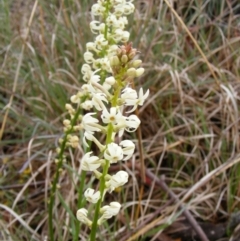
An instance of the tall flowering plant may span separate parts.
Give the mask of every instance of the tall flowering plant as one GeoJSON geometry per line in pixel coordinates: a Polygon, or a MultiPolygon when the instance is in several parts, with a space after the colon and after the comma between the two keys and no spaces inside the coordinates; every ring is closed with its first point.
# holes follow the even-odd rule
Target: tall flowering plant
{"type": "Polygon", "coordinates": [[[148,89],[144,95],[142,87],[138,92],[130,86],[133,79],[140,76],[144,73],[144,69],[140,66],[142,61],[136,58],[137,49],[133,48],[131,43],[128,43],[130,35],[128,31],[124,30],[128,22],[126,16],[134,12],[133,0],[99,0],[91,7],[91,12],[94,19],[90,24],[91,32],[96,35],[94,42],[90,42],[85,45],[87,50],[84,54],[85,63],[81,70],[85,83],[77,94],[71,97],[72,104],[66,105],[70,118],[64,120],[65,139],[60,141],[63,145],[59,148],[58,153],[64,160],[63,147],[68,146],[75,148],[79,146],[79,137],[73,133],[83,129],[83,138],[82,142],[89,150],[80,161],[82,170],[91,172],[100,180],[99,190],[95,190],[91,188],[85,190],[84,195],[87,201],[95,205],[93,218],[89,216],[88,209],[82,208],[77,211],[77,219],[91,228],[90,241],[95,240],[97,226],[102,224],[106,220],[118,214],[121,206],[120,202],[114,201],[108,205],[102,206],[105,194],[127,183],[129,176],[127,172],[121,170],[113,175],[108,174],[108,170],[111,164],[129,160],[133,155],[135,148],[135,144],[130,140],[116,141],[116,136],[122,137],[125,132],[134,132],[140,126],[140,119],[133,113],[139,105],[142,106],[149,93],[148,89]],[[104,144],[99,142],[96,135],[99,131],[106,136],[104,144]],[[94,142],[99,150],[97,154],[90,150],[89,142],[94,142]],[[79,116],[79,108],[86,110],[87,114],[79,116]]]}

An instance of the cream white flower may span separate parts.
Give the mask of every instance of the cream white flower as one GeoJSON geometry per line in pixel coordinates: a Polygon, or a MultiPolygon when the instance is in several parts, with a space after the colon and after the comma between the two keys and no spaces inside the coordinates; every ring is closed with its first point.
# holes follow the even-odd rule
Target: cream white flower
{"type": "Polygon", "coordinates": [[[130,2],[126,2],[125,6],[124,7],[124,14],[127,15],[128,15],[134,12],[135,6],[130,2]]]}
{"type": "Polygon", "coordinates": [[[96,44],[97,49],[102,50],[104,46],[105,47],[107,44],[108,46],[108,42],[105,38],[103,34],[101,34],[97,36],[95,42],[95,46],[96,44]]]}
{"type": "Polygon", "coordinates": [[[95,114],[96,113],[88,113],[84,115],[82,119],[82,125],[86,132],[91,133],[89,134],[93,134],[96,130],[97,132],[101,131],[101,126],[98,124],[96,123],[100,122],[95,118],[91,116],[95,114]]]}
{"type": "Polygon", "coordinates": [[[117,58],[116,54],[117,48],[118,50],[118,45],[112,45],[108,48],[107,52],[108,54],[108,58],[110,58],[110,62],[112,57],[113,57],[117,58]]]}
{"type": "Polygon", "coordinates": [[[90,26],[91,30],[94,34],[98,34],[100,29],[101,29],[100,25],[102,24],[98,21],[91,21],[90,26]]]}
{"type": "Polygon", "coordinates": [[[120,142],[120,146],[122,146],[123,151],[123,155],[126,156],[123,160],[127,160],[131,158],[134,152],[135,148],[135,144],[130,140],[124,140],[120,142]]]}
{"type": "Polygon", "coordinates": [[[127,31],[123,31],[122,38],[121,37],[121,42],[125,43],[129,41],[130,33],[127,31]]]}
{"type": "Polygon", "coordinates": [[[116,22],[118,22],[118,21],[115,15],[113,14],[111,14],[107,17],[106,22],[108,26],[115,26],[116,22]]]}
{"type": "Polygon", "coordinates": [[[86,45],[87,52],[88,51],[96,51],[96,44],[92,42],[88,42],[86,45]]]}
{"type": "Polygon", "coordinates": [[[93,108],[93,105],[91,100],[86,100],[85,102],[81,103],[81,107],[86,110],[89,110],[93,108]]]}
{"type": "Polygon", "coordinates": [[[81,164],[82,170],[87,171],[93,171],[97,169],[101,166],[101,160],[96,156],[91,156],[92,152],[87,152],[89,153],[86,153],[83,157],[81,161],[81,164]]]}
{"type": "Polygon", "coordinates": [[[90,82],[89,81],[91,77],[91,73],[89,73],[91,72],[87,73],[83,76],[83,80],[86,82],[90,82]]]}
{"type": "Polygon", "coordinates": [[[98,75],[93,74],[97,71],[95,71],[92,75],[90,79],[90,83],[98,83],[100,80],[100,76],[98,75]]]}
{"type": "Polygon", "coordinates": [[[113,32],[112,37],[113,38],[115,42],[120,42],[123,34],[123,30],[119,28],[120,29],[117,29],[113,32]]]}
{"type": "Polygon", "coordinates": [[[126,102],[134,100],[134,102],[137,98],[138,97],[137,94],[136,90],[133,89],[129,87],[126,88],[122,91],[121,98],[126,102]]]}
{"type": "Polygon", "coordinates": [[[100,193],[99,191],[95,192],[95,190],[90,188],[88,188],[84,193],[84,195],[87,201],[91,202],[92,203],[97,203],[100,198],[100,193]]]}
{"type": "Polygon", "coordinates": [[[92,103],[93,105],[98,111],[102,111],[103,109],[107,109],[106,108],[103,102],[108,103],[108,99],[107,101],[106,96],[104,93],[98,93],[94,94],[93,92],[92,103]]]}
{"type": "Polygon", "coordinates": [[[128,15],[134,12],[135,6],[130,2],[132,1],[126,2],[128,1],[122,1],[120,2],[116,5],[114,7],[114,13],[116,16],[127,15],[128,15]]]}
{"type": "Polygon", "coordinates": [[[130,88],[126,88],[121,96],[122,99],[124,99],[126,107],[127,106],[133,106],[133,108],[126,113],[129,113],[135,111],[138,105],[142,106],[144,102],[148,96],[149,94],[149,90],[144,94],[143,95],[143,90],[144,89],[140,88],[138,98],[137,97],[136,92],[134,90],[130,90],[130,88]]]}
{"type": "Polygon", "coordinates": [[[81,73],[84,75],[87,73],[92,72],[91,67],[91,66],[87,64],[83,64],[83,65],[81,69],[81,73]]]}
{"type": "Polygon", "coordinates": [[[83,84],[81,88],[81,89],[85,95],[86,95],[91,92],[91,88],[90,90],[91,86],[88,84],[83,84]]]}
{"type": "Polygon", "coordinates": [[[121,206],[121,204],[117,202],[111,202],[110,205],[103,206],[100,210],[100,213],[102,213],[102,215],[100,219],[98,221],[98,225],[100,225],[106,220],[113,217],[114,216],[115,216],[119,213],[121,206]]]}
{"type": "Polygon", "coordinates": [[[91,64],[93,63],[95,59],[94,59],[93,55],[94,57],[93,53],[92,53],[88,51],[84,53],[84,61],[85,59],[86,63],[91,64]]]}
{"type": "Polygon", "coordinates": [[[128,117],[121,116],[123,117],[119,119],[118,123],[114,126],[114,130],[119,133],[120,138],[123,134],[125,129],[128,132],[134,132],[139,127],[140,123],[140,122],[139,118],[135,115],[131,115],[128,117]]]}
{"type": "Polygon", "coordinates": [[[100,213],[104,214],[106,216],[104,217],[111,218],[113,216],[117,215],[118,214],[121,207],[121,204],[117,202],[111,202],[110,205],[106,205],[104,206],[100,209],[100,213]]]}
{"type": "Polygon", "coordinates": [[[118,29],[119,29],[123,30],[128,23],[128,21],[126,17],[124,15],[123,17],[119,17],[114,23],[113,21],[113,28],[118,29]]]}
{"type": "Polygon", "coordinates": [[[131,115],[125,119],[126,123],[126,127],[125,130],[129,132],[133,132],[136,131],[136,130],[139,126],[141,122],[140,122],[139,118],[135,115],[131,115]]]}
{"type": "Polygon", "coordinates": [[[84,135],[83,139],[83,143],[86,147],[90,147],[89,146],[86,140],[86,139],[94,142],[98,147],[100,151],[103,151],[105,148],[105,146],[100,143],[97,139],[98,138],[96,138],[91,134],[87,132],[85,132],[84,135]]]}
{"type": "Polygon", "coordinates": [[[115,6],[114,7],[114,15],[116,15],[118,17],[122,16],[124,13],[124,11],[123,4],[119,4],[115,6]]]}
{"type": "Polygon", "coordinates": [[[92,14],[95,16],[103,16],[103,15],[105,11],[105,7],[104,7],[100,4],[101,2],[94,4],[91,9],[92,14]]]}
{"type": "Polygon", "coordinates": [[[129,176],[127,172],[123,171],[118,171],[116,174],[111,177],[109,181],[106,182],[106,186],[108,190],[110,193],[117,188],[121,186],[122,186],[128,182],[128,178],[129,176]]]}
{"type": "Polygon", "coordinates": [[[122,148],[115,143],[111,143],[107,145],[107,148],[104,153],[104,158],[110,162],[112,165],[112,163],[116,163],[121,160],[123,159],[123,152],[122,148]]]}
{"type": "Polygon", "coordinates": [[[111,73],[111,69],[110,62],[108,57],[106,57],[104,58],[98,59],[98,64],[100,65],[101,69],[105,70],[110,73],[111,73]]]}
{"type": "Polygon", "coordinates": [[[104,109],[101,116],[103,123],[107,123],[106,124],[110,123],[114,124],[118,123],[118,121],[122,118],[122,114],[119,108],[113,107],[112,108],[111,106],[110,111],[109,113],[107,109],[104,109]]]}
{"type": "Polygon", "coordinates": [[[91,221],[87,218],[88,212],[85,208],[82,208],[78,210],[76,214],[78,220],[83,223],[89,226],[93,225],[92,224],[92,221],[91,221]]]}

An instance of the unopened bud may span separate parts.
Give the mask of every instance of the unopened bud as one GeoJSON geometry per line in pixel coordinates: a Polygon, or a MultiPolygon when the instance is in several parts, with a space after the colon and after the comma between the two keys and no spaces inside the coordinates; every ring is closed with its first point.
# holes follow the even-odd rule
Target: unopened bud
{"type": "Polygon", "coordinates": [[[129,68],[127,71],[127,75],[131,77],[136,77],[136,69],[134,68],[129,68]]]}
{"type": "Polygon", "coordinates": [[[63,121],[64,126],[69,126],[71,124],[70,120],[66,119],[63,121]]]}
{"type": "Polygon", "coordinates": [[[137,50],[136,49],[132,49],[130,53],[128,55],[129,58],[132,59],[134,58],[137,52],[137,50]]]}
{"type": "Polygon", "coordinates": [[[110,60],[110,64],[111,66],[115,66],[119,65],[120,62],[118,57],[117,56],[113,56],[110,60]]]}
{"type": "Polygon", "coordinates": [[[123,55],[121,58],[121,62],[123,63],[127,63],[128,62],[128,58],[127,55],[123,55]]]}
{"type": "Polygon", "coordinates": [[[63,139],[61,138],[59,138],[58,143],[61,144],[63,143],[63,139]]]}
{"type": "Polygon", "coordinates": [[[68,141],[69,139],[69,143],[73,148],[77,148],[79,144],[79,140],[78,136],[69,136],[68,141]]]}
{"type": "Polygon", "coordinates": [[[70,98],[71,102],[74,103],[79,103],[80,101],[80,97],[79,99],[78,95],[72,95],[70,98]]]}
{"type": "Polygon", "coordinates": [[[67,110],[72,110],[73,108],[71,104],[66,104],[65,107],[67,110]]]}
{"type": "Polygon", "coordinates": [[[132,65],[134,68],[138,68],[142,63],[142,60],[138,60],[140,59],[136,60],[133,60],[132,65]]]}
{"type": "Polygon", "coordinates": [[[105,81],[107,84],[111,85],[115,84],[116,80],[115,79],[113,76],[109,76],[111,77],[106,78],[105,81]]]}
{"type": "Polygon", "coordinates": [[[144,68],[138,68],[136,71],[136,77],[137,77],[141,76],[144,72],[144,68]]]}

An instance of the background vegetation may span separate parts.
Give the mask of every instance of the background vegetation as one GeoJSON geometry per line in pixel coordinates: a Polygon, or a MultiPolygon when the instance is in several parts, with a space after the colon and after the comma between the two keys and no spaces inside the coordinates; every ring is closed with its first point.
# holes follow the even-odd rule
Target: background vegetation
{"type": "MultiPolygon", "coordinates": [[[[127,186],[113,194],[115,200],[119,197],[125,203],[119,216],[101,228],[98,239],[122,241],[131,240],[193,240],[185,233],[192,226],[187,222],[184,210],[188,210],[206,232],[210,229],[219,233],[218,239],[233,235],[238,235],[232,231],[239,223],[238,211],[240,207],[240,156],[239,115],[240,67],[240,5],[238,0],[193,0],[171,1],[172,10],[163,0],[137,0],[135,16],[130,16],[129,25],[133,46],[139,50],[139,58],[144,61],[145,74],[134,86],[150,89],[151,95],[146,103],[140,110],[143,154],[146,170],[146,182],[143,188],[140,176],[141,149],[137,150],[133,159],[124,165],[114,167],[113,172],[121,168],[128,170],[131,178],[127,186]],[[162,183],[175,194],[174,199],[163,188],[162,183]],[[180,20],[174,15],[174,8],[180,20]],[[230,221],[234,215],[234,224],[230,221]]],[[[65,105],[82,84],[81,69],[86,42],[92,41],[93,37],[88,25],[91,19],[89,10],[94,0],[50,0],[46,1],[2,0],[0,6],[0,121],[1,125],[0,142],[0,240],[44,240],[48,233],[47,216],[47,202],[55,165],[53,161],[58,138],[62,135],[62,121],[65,115],[65,105]]],[[[61,241],[73,240],[76,235],[73,230],[80,224],[71,218],[76,211],[79,181],[79,164],[83,151],[73,152],[69,149],[69,156],[59,181],[61,195],[56,196],[54,223],[56,240],[61,241]]],[[[81,227],[79,240],[87,240],[88,229],[81,227]]],[[[94,180],[87,178],[85,182],[94,184],[94,180]]],[[[209,240],[217,240],[215,235],[213,239],[209,234],[209,240]]],[[[136,143],[140,136],[135,136],[136,143]]]]}

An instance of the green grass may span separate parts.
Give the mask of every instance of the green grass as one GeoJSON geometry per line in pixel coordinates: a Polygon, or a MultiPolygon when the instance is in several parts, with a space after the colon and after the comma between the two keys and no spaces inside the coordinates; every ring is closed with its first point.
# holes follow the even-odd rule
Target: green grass
{"type": "MultiPolygon", "coordinates": [[[[212,171],[231,160],[236,160],[239,154],[240,144],[238,123],[239,119],[239,80],[240,76],[239,63],[240,50],[238,46],[240,41],[239,20],[239,4],[234,0],[232,7],[224,1],[200,1],[188,0],[175,2],[176,11],[191,33],[208,60],[217,79],[213,76],[209,67],[182,26],[165,3],[160,1],[136,1],[136,15],[129,17],[129,27],[133,44],[139,51],[139,58],[143,60],[145,75],[135,82],[136,88],[150,89],[151,95],[140,112],[145,164],[158,178],[164,174],[169,187],[181,200],[189,189],[212,171]]],[[[0,208],[0,234],[0,239],[19,240],[38,240],[48,233],[47,210],[50,184],[53,179],[55,168],[53,163],[57,141],[63,132],[62,120],[66,114],[65,105],[83,83],[81,69],[85,44],[94,38],[88,26],[92,18],[88,12],[94,1],[40,1],[34,13],[27,40],[21,37],[26,30],[34,2],[20,6],[16,0],[2,0],[0,5],[0,121],[3,134],[0,144],[0,203],[10,209],[0,208]],[[31,229],[36,230],[37,236],[19,221],[14,221],[15,217],[9,210],[13,211],[26,222],[31,229]],[[4,117],[7,122],[3,129],[4,117]]],[[[115,220],[113,225],[109,223],[101,227],[100,238],[107,240],[126,241],[139,232],[144,222],[153,223],[159,216],[153,214],[163,206],[164,219],[134,240],[148,240],[147,236],[151,238],[160,230],[167,235],[165,220],[179,221],[177,203],[167,203],[170,199],[157,184],[144,189],[139,217],[135,216],[140,194],[140,175],[131,161],[121,167],[127,169],[132,178],[121,194],[113,193],[125,202],[123,210],[115,220]]],[[[207,184],[200,186],[185,202],[195,217],[206,223],[219,223],[229,218],[230,214],[240,209],[239,194],[239,163],[223,170],[218,176],[212,176],[207,184]]],[[[61,186],[54,208],[55,240],[78,240],[76,230],[80,230],[80,240],[87,240],[89,230],[81,225],[73,217],[78,207],[79,163],[83,151],[77,151],[68,156],[68,161],[59,180],[61,186]]],[[[140,162],[138,149],[135,154],[136,163],[140,162]]],[[[120,167],[114,167],[113,173],[120,167]]]]}

